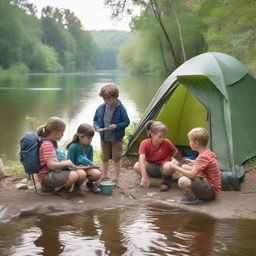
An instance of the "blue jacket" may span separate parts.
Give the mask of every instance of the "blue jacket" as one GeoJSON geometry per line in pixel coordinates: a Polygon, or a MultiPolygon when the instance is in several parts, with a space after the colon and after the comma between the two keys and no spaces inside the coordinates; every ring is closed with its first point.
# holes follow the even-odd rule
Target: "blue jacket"
{"type": "MultiPolygon", "coordinates": [[[[116,129],[112,131],[116,141],[121,139],[124,137],[125,133],[125,129],[130,123],[130,121],[126,110],[122,103],[116,107],[112,117],[111,124],[115,124],[117,127],[116,129]]],[[[104,115],[106,107],[106,103],[102,103],[97,109],[94,116],[93,123],[95,129],[100,128],[105,128],[104,121],[104,115]]],[[[104,132],[100,132],[101,139],[104,140],[104,132]]]]}

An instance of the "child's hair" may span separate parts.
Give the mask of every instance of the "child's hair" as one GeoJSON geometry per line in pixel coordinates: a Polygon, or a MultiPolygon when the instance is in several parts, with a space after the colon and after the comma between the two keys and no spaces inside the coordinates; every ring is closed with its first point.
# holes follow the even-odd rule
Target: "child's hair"
{"type": "Polygon", "coordinates": [[[79,140],[79,136],[82,136],[93,137],[95,133],[94,127],[89,124],[83,123],[78,127],[76,134],[74,135],[72,141],[65,147],[68,149],[70,145],[74,142],[78,142],[79,140]]]}
{"type": "Polygon", "coordinates": [[[104,86],[103,86],[100,91],[99,96],[105,98],[103,97],[107,97],[116,98],[117,99],[119,95],[119,91],[117,87],[117,85],[113,84],[108,84],[104,86]]]}
{"type": "Polygon", "coordinates": [[[195,128],[194,128],[188,133],[188,137],[193,141],[197,141],[200,146],[206,147],[208,142],[209,137],[208,132],[205,128],[199,127],[195,128]]]}
{"type": "Polygon", "coordinates": [[[36,132],[39,136],[44,137],[45,137],[49,136],[52,131],[64,131],[66,127],[66,125],[64,121],[61,118],[53,116],[47,120],[46,124],[43,125],[39,127],[38,128],[36,132]]]}
{"type": "Polygon", "coordinates": [[[158,121],[151,120],[147,122],[145,126],[146,132],[148,137],[151,137],[151,133],[155,134],[159,132],[166,132],[167,134],[168,130],[168,129],[166,125],[159,121],[158,121]]]}

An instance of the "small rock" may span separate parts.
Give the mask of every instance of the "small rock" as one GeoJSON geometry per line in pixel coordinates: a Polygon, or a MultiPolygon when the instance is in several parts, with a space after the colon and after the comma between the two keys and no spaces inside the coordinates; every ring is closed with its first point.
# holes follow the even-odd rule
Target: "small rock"
{"type": "Polygon", "coordinates": [[[3,163],[1,159],[0,160],[0,178],[4,177],[5,176],[6,176],[5,172],[5,168],[3,163]]]}
{"type": "Polygon", "coordinates": [[[27,184],[28,180],[27,178],[23,178],[19,183],[22,183],[25,184],[23,183],[27,184]]]}
{"type": "Polygon", "coordinates": [[[15,185],[15,188],[18,189],[28,189],[28,188],[27,184],[21,183],[19,183],[15,185]]]}
{"type": "Polygon", "coordinates": [[[151,197],[155,195],[157,195],[157,193],[155,192],[147,192],[146,194],[151,197]]]}
{"type": "Polygon", "coordinates": [[[78,202],[79,204],[83,204],[85,202],[83,200],[79,200],[78,202]]]}

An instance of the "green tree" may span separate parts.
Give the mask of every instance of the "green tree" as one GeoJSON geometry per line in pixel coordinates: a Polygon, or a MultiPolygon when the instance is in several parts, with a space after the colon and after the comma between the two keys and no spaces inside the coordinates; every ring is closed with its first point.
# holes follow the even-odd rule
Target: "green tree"
{"type": "Polygon", "coordinates": [[[172,38],[171,43],[176,56],[175,59],[170,54],[170,45],[160,24],[156,19],[156,14],[152,14],[152,8],[145,8],[138,17],[133,18],[132,25],[132,30],[137,32],[136,43],[136,48],[134,52],[129,54],[134,55],[132,63],[126,64],[124,60],[127,55],[127,51],[123,56],[120,52],[120,61],[123,66],[125,66],[134,73],[140,72],[150,73],[155,72],[163,74],[168,74],[177,67],[177,63],[182,63],[188,58],[192,57],[206,50],[203,34],[204,27],[201,22],[200,18],[185,5],[185,1],[176,2],[175,5],[171,5],[172,2],[164,0],[159,0],[157,4],[157,12],[161,14],[160,18],[165,30],[172,38]]]}
{"type": "Polygon", "coordinates": [[[34,50],[32,54],[31,66],[30,67],[32,72],[63,72],[63,68],[60,64],[59,65],[57,52],[55,51],[53,47],[50,47],[41,43],[37,43],[34,48],[34,50]]]}
{"type": "Polygon", "coordinates": [[[255,69],[256,63],[255,59],[256,49],[255,43],[256,37],[256,29],[254,25],[256,21],[256,2],[253,0],[235,0],[225,1],[217,0],[210,3],[207,1],[201,1],[199,4],[199,12],[204,18],[203,20],[207,26],[207,30],[205,35],[210,51],[215,51],[224,52],[233,56],[239,59],[250,67],[255,69]]]}

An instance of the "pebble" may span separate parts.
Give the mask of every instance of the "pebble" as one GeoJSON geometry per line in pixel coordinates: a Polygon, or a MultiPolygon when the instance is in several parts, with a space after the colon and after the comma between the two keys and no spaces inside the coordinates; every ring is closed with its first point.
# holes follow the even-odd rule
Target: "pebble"
{"type": "Polygon", "coordinates": [[[27,184],[21,183],[19,183],[15,185],[15,188],[18,189],[28,189],[28,188],[27,184]]]}

